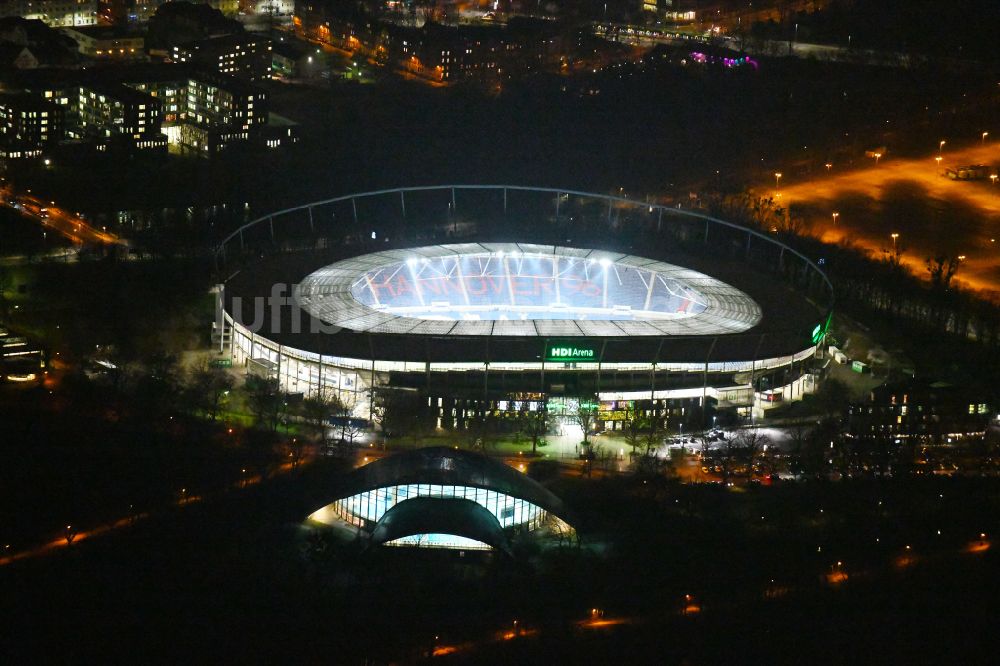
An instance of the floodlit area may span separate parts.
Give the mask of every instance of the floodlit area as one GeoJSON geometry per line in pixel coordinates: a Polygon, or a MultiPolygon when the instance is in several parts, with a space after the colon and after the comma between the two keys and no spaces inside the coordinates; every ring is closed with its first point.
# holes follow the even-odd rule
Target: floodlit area
{"type": "Polygon", "coordinates": [[[752,327],[761,320],[761,308],[744,292],[697,271],[641,257],[584,249],[514,244],[469,244],[386,251],[341,261],[308,275],[299,286],[298,299],[306,311],[326,322],[355,331],[452,335],[655,335],[740,333],[752,327]]]}
{"type": "Polygon", "coordinates": [[[954,149],[944,141],[932,154],[917,158],[898,158],[875,160],[861,168],[845,170],[838,165],[829,164],[827,169],[805,179],[790,177],[781,179],[777,194],[782,205],[792,205],[809,219],[816,235],[827,243],[847,242],[879,256],[890,250],[902,250],[901,262],[917,275],[926,275],[925,259],[941,253],[962,257],[962,267],[955,280],[972,288],[999,291],[996,218],[1000,213],[1000,186],[996,175],[1000,145],[985,138],[981,143],[954,149]],[[979,163],[986,166],[983,177],[971,181],[949,177],[946,170],[979,163]]]}
{"type": "Polygon", "coordinates": [[[696,315],[706,309],[705,299],[692,288],[668,273],[618,265],[606,257],[581,259],[550,254],[505,253],[501,252],[470,255],[460,254],[432,259],[411,257],[404,262],[367,272],[352,284],[351,294],[356,300],[377,310],[422,319],[449,320],[510,319],[571,319],[612,320],[663,319],[696,315]]]}

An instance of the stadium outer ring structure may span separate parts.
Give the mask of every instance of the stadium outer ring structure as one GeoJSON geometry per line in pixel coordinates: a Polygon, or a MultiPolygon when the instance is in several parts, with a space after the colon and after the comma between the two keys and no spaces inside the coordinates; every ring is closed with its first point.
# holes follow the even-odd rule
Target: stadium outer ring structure
{"type": "MultiPolygon", "coordinates": [[[[703,405],[711,373],[748,374],[752,393],[754,378],[777,369],[799,366],[813,356],[828,327],[834,300],[833,285],[814,261],[776,238],[702,213],[616,196],[564,189],[503,185],[445,185],[378,190],[341,196],[280,210],[250,221],[224,238],[215,251],[217,266],[229,279],[265,255],[305,252],[316,247],[317,213],[330,206],[349,213],[356,244],[367,242],[367,229],[380,227],[381,221],[365,221],[363,206],[374,201],[383,207],[392,200],[406,224],[409,199],[421,196],[442,196],[448,213],[440,223],[450,225],[459,208],[459,196],[502,196],[503,215],[518,196],[539,198],[552,207],[548,218],[557,226],[575,201],[577,206],[600,206],[608,228],[625,229],[636,220],[659,233],[680,233],[688,245],[699,242],[707,249],[725,249],[730,259],[770,272],[821,301],[808,328],[794,331],[795,341],[782,343],[774,331],[751,332],[742,336],[710,335],[696,341],[666,336],[643,341],[625,336],[592,338],[599,351],[592,363],[557,364],[546,360],[538,345],[524,347],[524,339],[516,340],[471,336],[450,338],[447,346],[429,344],[434,336],[353,334],[327,337],[350,341],[343,350],[328,345],[318,350],[250,330],[231,314],[226,296],[220,291],[220,352],[228,339],[231,358],[245,363],[259,359],[271,364],[285,391],[309,393],[330,389],[353,394],[357,416],[371,416],[361,406],[375,385],[391,375],[425,376],[428,390],[436,373],[475,372],[482,376],[483,398],[488,397],[490,373],[523,371],[541,375],[540,393],[550,393],[544,376],[569,372],[596,374],[596,390],[574,390],[610,399],[659,398],[671,391],[658,378],[660,372],[687,373],[702,380],[686,383],[687,396],[700,394],[703,405]],[[649,374],[642,387],[606,381],[615,372],[649,374]]],[[[360,247],[348,257],[370,252],[370,248],[360,247]]],[[[467,235],[479,238],[483,234],[475,230],[467,235]]]]}

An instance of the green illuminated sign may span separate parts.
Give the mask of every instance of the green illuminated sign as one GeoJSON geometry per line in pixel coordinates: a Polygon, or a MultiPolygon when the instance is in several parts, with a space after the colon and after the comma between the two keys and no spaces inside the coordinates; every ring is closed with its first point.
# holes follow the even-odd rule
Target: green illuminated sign
{"type": "Polygon", "coordinates": [[[825,321],[815,326],[811,334],[811,340],[813,344],[818,344],[825,336],[829,329],[832,318],[832,311],[825,321]]]}
{"type": "Polygon", "coordinates": [[[598,359],[598,354],[594,347],[570,342],[550,342],[546,348],[545,360],[548,362],[596,362],[598,359]]]}

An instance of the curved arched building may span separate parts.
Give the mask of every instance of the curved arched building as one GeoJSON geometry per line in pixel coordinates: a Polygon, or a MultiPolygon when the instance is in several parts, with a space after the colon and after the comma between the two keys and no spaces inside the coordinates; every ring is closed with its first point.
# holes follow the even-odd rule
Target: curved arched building
{"type": "Polygon", "coordinates": [[[377,460],[354,471],[334,500],[309,516],[309,520],[328,525],[341,521],[359,528],[369,537],[371,544],[402,545],[470,549],[493,549],[509,552],[509,536],[516,531],[531,531],[548,524],[560,530],[569,530],[567,509],[561,500],[534,480],[499,461],[477,453],[444,447],[432,447],[405,452],[377,460]]]}

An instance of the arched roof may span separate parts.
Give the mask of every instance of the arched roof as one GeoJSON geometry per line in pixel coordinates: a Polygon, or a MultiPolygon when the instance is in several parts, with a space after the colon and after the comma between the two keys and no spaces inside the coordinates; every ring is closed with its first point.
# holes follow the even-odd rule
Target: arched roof
{"type": "Polygon", "coordinates": [[[509,543],[496,517],[487,509],[474,501],[458,498],[418,497],[401,502],[388,510],[378,522],[372,534],[370,543],[377,545],[407,536],[432,533],[449,534],[474,539],[511,555],[509,543]]]}
{"type": "Polygon", "coordinates": [[[344,488],[335,499],[340,499],[378,488],[415,483],[466,486],[485,488],[527,501],[569,522],[565,505],[560,499],[539,483],[498,460],[479,453],[445,447],[429,447],[399,453],[375,461],[353,471],[348,477],[344,488]]]}
{"type": "Polygon", "coordinates": [[[364,333],[446,336],[525,337],[588,337],[718,335],[743,332],[755,326],[763,318],[761,309],[746,293],[715,278],[692,269],[626,253],[542,244],[470,242],[386,250],[345,259],[312,271],[299,284],[294,298],[309,314],[333,326],[364,333]]]}

